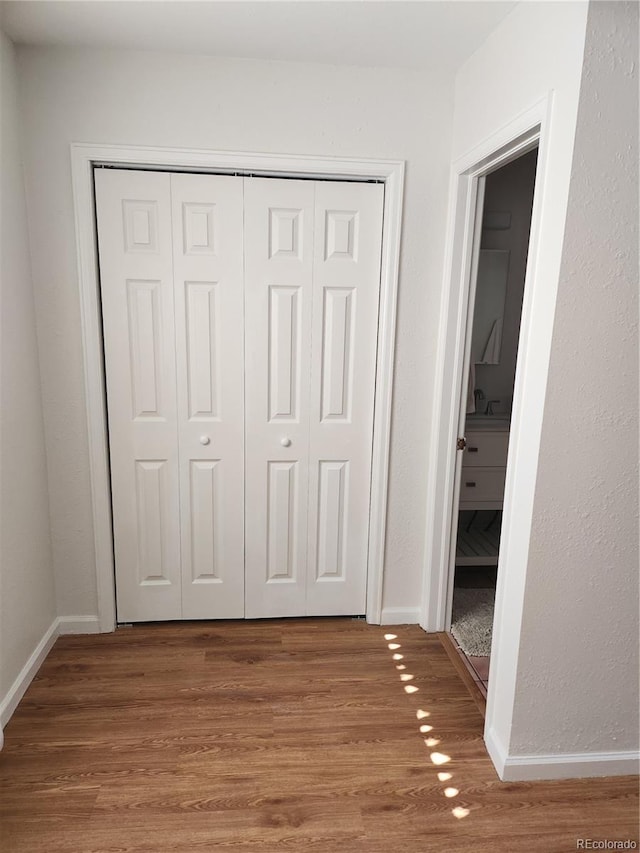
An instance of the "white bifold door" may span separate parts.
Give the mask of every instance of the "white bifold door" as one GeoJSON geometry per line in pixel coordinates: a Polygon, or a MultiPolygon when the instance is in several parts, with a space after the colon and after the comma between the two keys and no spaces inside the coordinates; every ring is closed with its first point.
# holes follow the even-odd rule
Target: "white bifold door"
{"type": "Polygon", "coordinates": [[[260,178],[109,169],[97,169],[95,177],[110,454],[118,617],[119,621],[356,614],[365,612],[367,555],[383,196],[381,184],[260,178]]]}

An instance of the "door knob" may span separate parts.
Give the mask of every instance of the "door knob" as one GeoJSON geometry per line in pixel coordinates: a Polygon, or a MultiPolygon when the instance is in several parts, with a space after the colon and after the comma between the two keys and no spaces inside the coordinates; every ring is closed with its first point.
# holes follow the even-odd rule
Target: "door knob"
{"type": "Polygon", "coordinates": [[[283,437],[280,442],[283,447],[289,447],[292,443],[290,438],[286,437],[283,437]]]}
{"type": "Polygon", "coordinates": [[[209,445],[211,440],[209,436],[203,434],[200,438],[200,443],[203,445],[209,445]]]}

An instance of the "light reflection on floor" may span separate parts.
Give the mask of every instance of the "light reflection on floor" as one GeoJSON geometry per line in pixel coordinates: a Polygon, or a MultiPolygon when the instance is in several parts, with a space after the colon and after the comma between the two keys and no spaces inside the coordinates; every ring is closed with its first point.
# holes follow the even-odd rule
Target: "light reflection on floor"
{"type": "MultiPolygon", "coordinates": [[[[397,651],[402,648],[401,643],[393,641],[398,640],[398,635],[394,633],[385,633],[384,638],[388,645],[388,649],[393,652],[392,660],[397,661],[404,660],[404,655],[397,651]]],[[[435,751],[430,753],[431,762],[438,767],[451,761],[451,756],[435,751]]],[[[415,676],[405,671],[407,667],[405,663],[397,664],[395,668],[399,671],[399,678],[402,683],[413,680],[415,676]]],[[[469,815],[470,809],[460,806],[455,806],[450,813],[457,819],[463,819],[469,815]]],[[[448,785],[443,791],[444,797],[451,799],[459,795],[459,789],[448,785]]],[[[440,744],[440,739],[432,736],[424,739],[425,747],[432,749],[440,744]]],[[[441,771],[437,773],[438,780],[443,783],[453,779],[453,773],[441,771]]],[[[422,720],[430,716],[430,712],[420,707],[416,712],[416,720],[422,720]]],[[[413,694],[419,692],[419,687],[406,683],[402,686],[407,694],[413,694]]],[[[421,734],[431,733],[434,727],[427,724],[420,724],[419,729],[421,734]]]]}

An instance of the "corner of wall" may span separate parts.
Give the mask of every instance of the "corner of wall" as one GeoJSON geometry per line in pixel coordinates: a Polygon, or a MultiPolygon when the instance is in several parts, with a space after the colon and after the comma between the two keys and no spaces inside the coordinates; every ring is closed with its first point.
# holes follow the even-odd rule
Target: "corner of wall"
{"type": "Polygon", "coordinates": [[[20,133],[19,82],[14,46],[3,32],[0,37],[0,60],[2,64],[2,135],[0,171],[2,207],[1,225],[0,278],[2,310],[1,358],[2,362],[1,385],[2,438],[0,451],[2,503],[0,567],[1,603],[0,624],[0,722],[4,723],[35,673],[55,638],[57,624],[48,496],[47,464],[44,440],[43,411],[32,274],[30,259],[23,165],[23,140],[20,133]]]}

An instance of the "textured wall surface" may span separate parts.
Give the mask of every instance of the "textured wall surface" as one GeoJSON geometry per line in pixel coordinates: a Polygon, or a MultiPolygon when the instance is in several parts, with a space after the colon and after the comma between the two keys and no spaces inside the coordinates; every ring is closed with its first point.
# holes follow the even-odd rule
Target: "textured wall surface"
{"type": "Polygon", "coordinates": [[[399,300],[384,606],[417,606],[421,587],[426,458],[440,294],[454,81],[412,72],[217,59],[166,54],[32,48],[19,50],[24,124],[28,203],[41,358],[50,484],[51,517],[59,612],[70,616],[96,613],[93,539],[88,472],[87,441],[69,149],[69,142],[113,143],[399,159],[407,160],[399,300]]]}
{"type": "MultiPolygon", "coordinates": [[[[523,310],[524,329],[520,341],[510,442],[518,457],[517,467],[508,466],[503,523],[485,737],[498,766],[509,755],[517,681],[522,614],[531,606],[524,592],[529,565],[529,544],[550,351],[564,235],[584,51],[587,11],[586,3],[520,3],[457,74],[452,156],[480,159],[518,133],[513,122],[537,105],[535,121],[543,110],[545,126],[539,159],[534,221],[535,245],[531,255],[531,285],[526,288],[523,310]]],[[[434,427],[440,434],[431,462],[433,480],[441,495],[445,493],[447,471],[441,462],[448,439],[444,416],[434,427]]],[[[436,559],[443,540],[437,522],[428,533],[436,559]]],[[[433,571],[427,593],[432,601],[438,596],[437,575],[433,571]]],[[[446,405],[456,408],[447,401],[446,376],[443,394],[446,405]]],[[[437,511],[444,501],[433,501],[437,511]]]]}
{"type": "Polygon", "coordinates": [[[34,303],[28,252],[25,198],[18,127],[17,90],[14,50],[12,44],[0,33],[1,94],[0,105],[2,117],[0,168],[0,342],[0,518],[0,703],[55,617],[55,601],[49,527],[44,433],[34,303]]]}
{"type": "Polygon", "coordinates": [[[603,752],[638,749],[638,76],[638,4],[598,2],[590,5],[573,167],[538,474],[521,640],[511,751],[522,754],[553,752],[603,752]]]}

